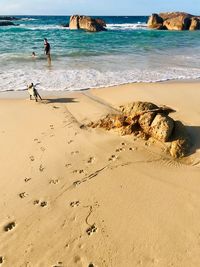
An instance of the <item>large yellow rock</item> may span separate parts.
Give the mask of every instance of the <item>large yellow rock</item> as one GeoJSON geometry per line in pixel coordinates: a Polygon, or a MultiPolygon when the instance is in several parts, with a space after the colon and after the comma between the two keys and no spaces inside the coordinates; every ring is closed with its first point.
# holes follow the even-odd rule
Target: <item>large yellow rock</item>
{"type": "Polygon", "coordinates": [[[75,15],[71,16],[69,26],[70,29],[73,30],[81,29],[92,32],[105,31],[106,29],[106,24],[104,20],[98,18],[98,19],[93,18],[88,16],[84,16],[75,15]]]}

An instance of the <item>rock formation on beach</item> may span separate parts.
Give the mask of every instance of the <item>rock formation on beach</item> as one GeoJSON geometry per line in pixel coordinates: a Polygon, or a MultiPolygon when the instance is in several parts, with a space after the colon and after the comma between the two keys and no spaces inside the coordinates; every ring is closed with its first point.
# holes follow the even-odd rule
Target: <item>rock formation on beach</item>
{"type": "Polygon", "coordinates": [[[150,28],[162,30],[200,30],[200,18],[199,16],[195,16],[184,12],[165,12],[167,13],[153,14],[151,15],[148,20],[148,27],[150,28]]]}
{"type": "Polygon", "coordinates": [[[175,112],[172,109],[164,106],[159,107],[153,103],[145,102],[134,102],[124,106],[120,106],[121,110],[120,114],[110,114],[105,117],[97,122],[92,122],[88,125],[94,128],[98,127],[103,128],[107,130],[115,129],[119,129],[120,135],[128,135],[132,134],[135,136],[143,138],[145,140],[152,138],[159,141],[164,144],[166,148],[169,152],[172,157],[176,158],[180,158],[185,156],[189,153],[190,143],[189,137],[186,131],[185,127],[182,123],[178,121],[174,121],[169,115],[170,112],[175,112]]]}
{"type": "Polygon", "coordinates": [[[94,32],[105,31],[106,29],[106,25],[105,21],[99,18],[94,18],[86,16],[84,16],[74,15],[70,17],[70,19],[69,28],[72,30],[82,29],[87,31],[94,32]]]}

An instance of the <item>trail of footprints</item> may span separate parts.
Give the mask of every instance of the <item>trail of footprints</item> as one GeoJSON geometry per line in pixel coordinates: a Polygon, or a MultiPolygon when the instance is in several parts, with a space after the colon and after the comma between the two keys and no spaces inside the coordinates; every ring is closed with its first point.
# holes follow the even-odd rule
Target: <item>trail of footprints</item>
{"type": "MultiPolygon", "coordinates": [[[[4,226],[3,229],[6,232],[12,231],[16,226],[16,222],[15,221],[11,221],[4,226]]],[[[48,206],[48,202],[46,201],[42,201],[37,199],[33,201],[33,205],[42,207],[43,208],[48,206]]],[[[86,229],[86,232],[89,236],[97,231],[95,224],[93,224],[86,229]]],[[[79,207],[80,205],[80,201],[73,201],[69,204],[71,208],[79,207]]],[[[25,192],[22,192],[18,194],[19,198],[23,199],[27,197],[29,195],[25,192]]],[[[54,185],[59,183],[59,179],[51,179],[48,184],[54,184],[54,185]]],[[[95,158],[91,156],[91,157],[88,158],[87,163],[90,164],[94,163],[95,159],[95,158]]],[[[82,174],[86,172],[82,169],[78,170],[74,170],[73,173],[75,173],[82,174]]],[[[26,177],[25,176],[24,181],[26,183],[30,182],[32,178],[30,177],[26,177]]],[[[78,150],[75,151],[72,151],[71,154],[72,156],[80,154],[78,150]]],[[[40,172],[43,172],[45,168],[42,164],[40,164],[39,169],[40,172]]],[[[29,158],[31,162],[35,162],[35,157],[32,155],[30,155],[29,158]]],[[[0,265],[4,263],[4,261],[5,261],[3,256],[0,256],[0,265]]],[[[58,262],[57,264],[52,267],[62,267],[62,262],[58,262]]],[[[41,141],[37,138],[33,139],[37,144],[41,144],[41,141]]],[[[71,168],[72,164],[70,163],[66,163],[65,167],[67,168],[71,168]]],[[[39,149],[43,152],[47,149],[43,146],[39,149]]],[[[52,123],[50,126],[50,130],[54,130],[54,126],[52,123]]],[[[68,143],[69,145],[73,143],[75,141],[73,140],[69,140],[68,143]]],[[[93,263],[89,263],[88,267],[94,267],[93,263]]],[[[75,132],[74,136],[79,135],[77,134],[79,133],[75,132]]],[[[42,135],[45,135],[45,132],[43,132],[42,135]]],[[[51,134],[50,137],[51,137],[55,136],[51,134]]]]}

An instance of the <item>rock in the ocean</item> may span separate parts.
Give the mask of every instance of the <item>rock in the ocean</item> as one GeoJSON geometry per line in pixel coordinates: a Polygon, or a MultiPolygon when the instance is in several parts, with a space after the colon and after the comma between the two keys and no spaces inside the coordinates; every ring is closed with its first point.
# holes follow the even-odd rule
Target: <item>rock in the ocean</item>
{"type": "Polygon", "coordinates": [[[178,30],[180,31],[185,30],[189,30],[190,25],[191,21],[190,17],[180,16],[179,16],[172,18],[168,19],[163,22],[163,26],[167,28],[169,30],[178,30]]]}
{"type": "Polygon", "coordinates": [[[0,21],[0,26],[19,26],[10,21],[0,21]]]}
{"type": "Polygon", "coordinates": [[[152,14],[149,18],[147,23],[149,28],[152,28],[159,29],[163,27],[163,19],[157,14],[152,14]]]}
{"type": "Polygon", "coordinates": [[[149,18],[148,23],[148,27],[151,28],[159,29],[176,30],[181,30],[179,31],[186,30],[199,30],[200,28],[200,17],[192,15],[188,13],[182,12],[165,12],[167,13],[153,14],[149,18]]]}
{"type": "Polygon", "coordinates": [[[106,29],[106,25],[104,21],[98,18],[98,19],[93,18],[91,17],[85,16],[73,15],[75,16],[71,16],[69,26],[71,30],[80,29],[86,30],[87,31],[94,32],[105,31],[106,29]]]}
{"type": "Polygon", "coordinates": [[[7,16],[0,16],[0,20],[3,21],[1,20],[5,21],[18,20],[20,20],[20,18],[13,17],[7,16]]]}

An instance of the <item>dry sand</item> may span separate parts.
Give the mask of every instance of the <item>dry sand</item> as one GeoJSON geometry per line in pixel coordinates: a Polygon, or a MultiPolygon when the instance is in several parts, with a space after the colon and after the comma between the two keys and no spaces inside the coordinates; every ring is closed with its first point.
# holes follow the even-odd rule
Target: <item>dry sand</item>
{"type": "Polygon", "coordinates": [[[57,98],[53,96],[40,103],[26,100],[27,96],[17,99],[9,98],[0,100],[0,162],[1,166],[0,183],[1,194],[0,211],[0,266],[15,267],[71,267],[76,266],[93,267],[135,267],[139,266],[150,267],[181,267],[200,266],[200,98],[200,83],[159,83],[157,84],[137,84],[73,93],[60,94],[57,98]],[[191,155],[183,162],[173,160],[156,145],[137,140],[130,136],[121,137],[115,132],[106,132],[100,129],[90,129],[83,127],[84,124],[97,119],[110,112],[115,112],[119,105],[135,100],[150,101],[156,104],[164,104],[174,108],[177,112],[172,114],[174,119],[178,119],[185,123],[193,139],[194,144],[191,155]]]}

